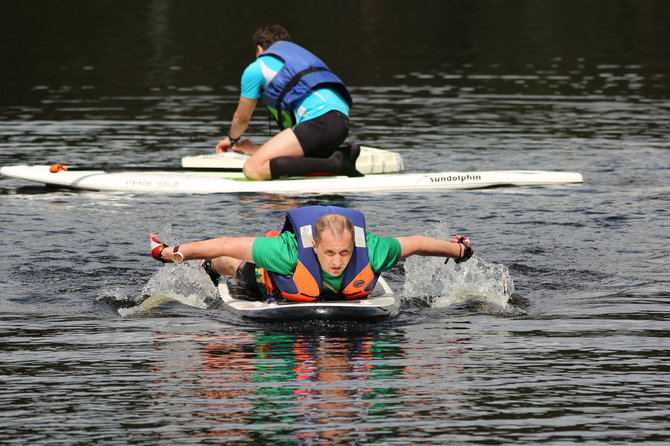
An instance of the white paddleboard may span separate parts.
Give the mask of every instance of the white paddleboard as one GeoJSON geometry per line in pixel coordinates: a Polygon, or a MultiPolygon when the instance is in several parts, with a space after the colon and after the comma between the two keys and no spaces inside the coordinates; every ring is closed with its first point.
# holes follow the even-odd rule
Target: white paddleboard
{"type": "Polygon", "coordinates": [[[239,193],[317,194],[355,192],[359,193],[380,192],[403,192],[407,191],[473,189],[507,186],[540,186],[583,182],[582,174],[575,172],[528,171],[485,171],[378,174],[359,177],[303,177],[269,181],[254,181],[226,178],[202,172],[193,173],[140,171],[108,172],[102,170],[50,172],[50,165],[17,165],[0,167],[0,174],[9,177],[56,186],[87,190],[152,193],[175,193],[194,194],[239,193]]]}
{"type": "Polygon", "coordinates": [[[232,286],[228,280],[219,280],[218,291],[225,309],[241,317],[258,320],[273,321],[326,320],[377,320],[393,317],[399,314],[400,308],[400,300],[382,277],[379,277],[375,291],[367,299],[305,302],[275,301],[270,302],[249,300],[237,298],[231,290],[232,286]]]}

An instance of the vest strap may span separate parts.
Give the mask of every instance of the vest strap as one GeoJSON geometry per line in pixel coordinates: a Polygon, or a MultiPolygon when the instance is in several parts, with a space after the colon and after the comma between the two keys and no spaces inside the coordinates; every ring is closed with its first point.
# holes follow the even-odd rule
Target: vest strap
{"type": "Polygon", "coordinates": [[[311,73],[321,71],[331,71],[326,67],[309,67],[299,72],[287,83],[282,91],[277,98],[276,107],[279,116],[281,113],[282,109],[281,105],[285,96],[286,96],[291,89],[293,89],[304,76],[311,73]]]}

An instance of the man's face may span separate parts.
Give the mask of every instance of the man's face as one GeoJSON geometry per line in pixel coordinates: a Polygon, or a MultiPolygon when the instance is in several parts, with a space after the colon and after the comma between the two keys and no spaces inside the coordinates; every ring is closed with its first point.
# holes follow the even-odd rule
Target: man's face
{"type": "Polygon", "coordinates": [[[348,264],[353,254],[353,240],[351,235],[348,231],[339,238],[336,238],[331,231],[327,230],[321,234],[321,241],[318,245],[313,240],[313,246],[322,270],[333,276],[340,276],[348,264]]]}

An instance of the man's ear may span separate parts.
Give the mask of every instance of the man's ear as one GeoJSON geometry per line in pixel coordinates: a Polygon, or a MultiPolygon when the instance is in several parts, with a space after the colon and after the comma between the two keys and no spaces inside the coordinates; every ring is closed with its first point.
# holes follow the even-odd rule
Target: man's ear
{"type": "Polygon", "coordinates": [[[261,45],[257,45],[256,52],[256,56],[257,58],[262,54],[264,50],[261,45]]]}
{"type": "Polygon", "coordinates": [[[312,239],[312,245],[315,252],[316,252],[316,243],[314,239],[312,239]]]}

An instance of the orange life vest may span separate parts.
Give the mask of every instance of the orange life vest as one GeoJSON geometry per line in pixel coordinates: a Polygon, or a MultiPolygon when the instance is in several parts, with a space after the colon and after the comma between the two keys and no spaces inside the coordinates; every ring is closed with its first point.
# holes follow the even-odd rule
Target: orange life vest
{"type": "Polygon", "coordinates": [[[266,288],[270,295],[279,295],[289,300],[306,302],[318,299],[321,294],[322,286],[321,268],[312,245],[314,226],[319,218],[324,215],[333,213],[345,216],[352,221],[354,228],[354,248],[351,259],[344,271],[343,287],[339,294],[348,299],[358,299],[369,295],[375,287],[379,274],[374,272],[371,268],[365,234],[365,218],[361,212],[350,209],[333,206],[308,206],[287,211],[286,220],[282,232],[290,231],[295,234],[297,241],[298,259],[296,268],[292,276],[284,276],[276,273],[265,271],[264,276],[266,288]]]}

